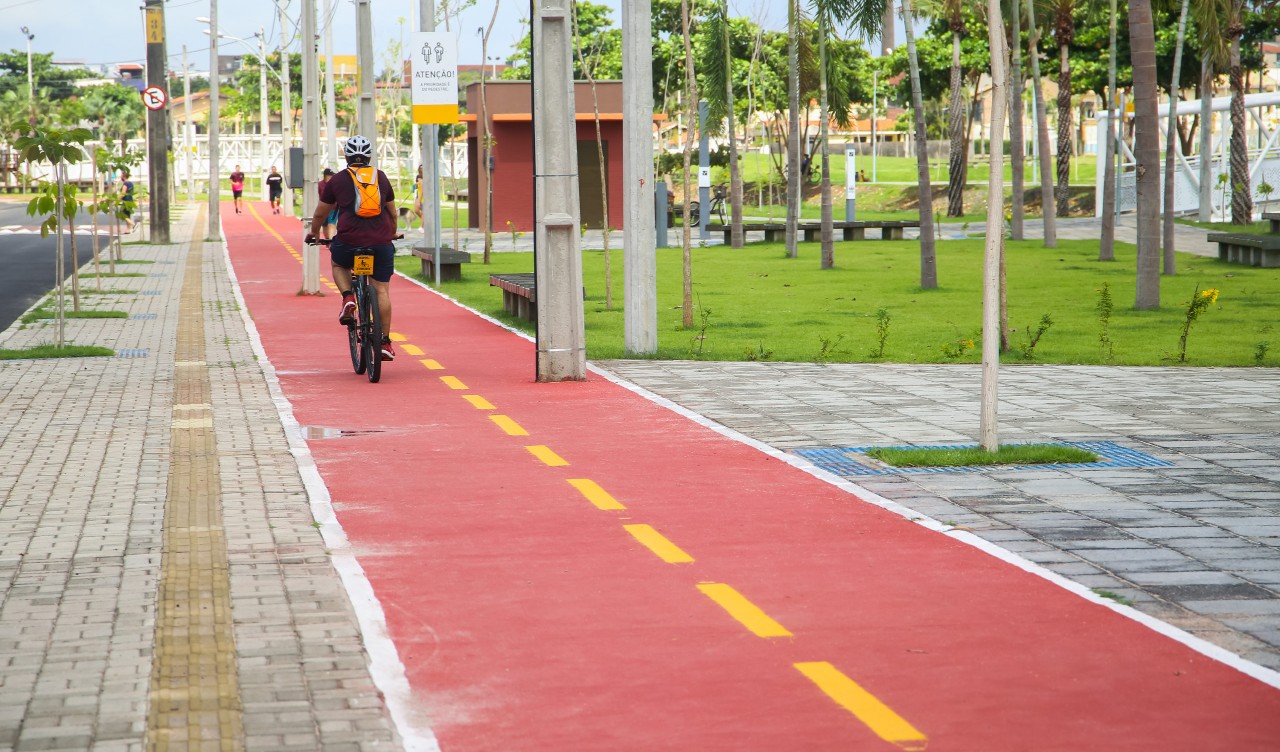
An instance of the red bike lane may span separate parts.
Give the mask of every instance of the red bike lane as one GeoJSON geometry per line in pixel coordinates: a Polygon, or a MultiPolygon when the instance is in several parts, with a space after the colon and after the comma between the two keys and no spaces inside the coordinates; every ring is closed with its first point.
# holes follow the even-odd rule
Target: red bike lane
{"type": "Polygon", "coordinates": [[[418,705],[444,750],[786,750],[869,749],[996,750],[1185,750],[1270,748],[1280,736],[1280,691],[1113,611],[954,539],[921,526],[595,376],[583,383],[535,384],[531,343],[402,278],[391,282],[398,355],[375,385],[351,372],[335,296],[299,296],[301,231],[296,220],[270,215],[255,202],[253,212],[223,215],[228,248],[246,304],[358,558],[378,597],[418,705]]]}

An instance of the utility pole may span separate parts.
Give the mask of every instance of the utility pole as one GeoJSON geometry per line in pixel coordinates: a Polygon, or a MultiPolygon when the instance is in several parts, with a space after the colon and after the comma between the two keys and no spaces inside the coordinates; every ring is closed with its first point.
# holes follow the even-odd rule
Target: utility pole
{"type": "MultiPolygon", "coordinates": [[[[301,18],[302,78],[302,99],[303,183],[302,217],[307,218],[313,216],[318,202],[317,186],[319,178],[319,69],[316,51],[316,0],[302,0],[301,18]]],[[[319,250],[317,246],[306,246],[303,256],[303,293],[315,295],[320,293],[319,250]]]]}
{"type": "Polygon", "coordinates": [[[192,132],[190,94],[190,79],[186,45],[183,45],[183,73],[184,115],[183,144],[185,173],[187,180],[187,201],[194,201],[194,180],[192,158],[192,132]]]}
{"type": "Polygon", "coordinates": [[[374,147],[372,164],[376,166],[377,156],[375,90],[376,61],[373,49],[371,9],[371,0],[355,0],[356,7],[357,57],[357,69],[359,97],[357,115],[357,132],[369,140],[374,147]]]}
{"type": "Polygon", "coordinates": [[[532,49],[534,56],[533,101],[535,176],[535,282],[537,289],[537,381],[544,382],[586,379],[585,344],[581,257],[578,249],[580,217],[574,89],[571,47],[570,0],[539,0],[534,11],[532,49]]]}
{"type": "MultiPolygon", "coordinates": [[[[290,45],[288,33],[289,18],[287,14],[288,0],[277,0],[280,26],[280,45],[282,134],[282,159],[287,163],[293,142],[291,75],[290,45]]],[[[285,182],[282,200],[282,215],[293,216],[293,192],[285,182]]]]}
{"type": "Polygon", "coordinates": [[[333,19],[332,0],[325,0],[324,9],[325,24],[324,29],[324,52],[326,60],[325,71],[325,124],[327,145],[326,164],[330,165],[340,162],[338,155],[336,129],[336,98],[334,88],[334,80],[333,19]]]}
{"type": "MultiPolygon", "coordinates": [[[[157,109],[148,109],[147,119],[148,129],[148,176],[150,196],[149,217],[151,228],[151,243],[169,244],[169,210],[170,188],[168,154],[170,134],[167,104],[157,109]]],[[[166,47],[164,42],[165,30],[163,0],[146,0],[145,9],[146,27],[147,83],[149,87],[157,87],[165,91],[167,97],[166,47]]]]}
{"type": "Polygon", "coordinates": [[[220,228],[219,203],[220,194],[219,157],[219,124],[220,82],[218,52],[218,29],[217,0],[210,0],[210,14],[209,18],[210,34],[210,89],[208,148],[208,228],[207,239],[211,241],[221,241],[220,228]]]}
{"type": "Polygon", "coordinates": [[[654,201],[653,116],[651,45],[652,17],[651,0],[630,0],[621,4],[623,47],[623,194],[624,216],[623,238],[624,258],[624,347],[628,354],[651,354],[657,351],[656,243],[655,233],[657,208],[654,201]]]}
{"type": "MultiPolygon", "coordinates": [[[[433,266],[436,285],[438,289],[444,256],[441,235],[439,188],[440,184],[438,148],[438,124],[419,125],[415,130],[419,138],[420,160],[423,176],[418,199],[422,205],[422,245],[432,250],[434,257],[433,266]]],[[[419,32],[435,32],[435,0],[419,0],[419,32]]]]}
{"type": "Polygon", "coordinates": [[[258,34],[259,42],[260,97],[259,105],[260,109],[260,135],[259,144],[264,157],[262,161],[264,168],[268,162],[266,158],[270,130],[269,125],[269,112],[265,30],[261,26],[258,34]]]}

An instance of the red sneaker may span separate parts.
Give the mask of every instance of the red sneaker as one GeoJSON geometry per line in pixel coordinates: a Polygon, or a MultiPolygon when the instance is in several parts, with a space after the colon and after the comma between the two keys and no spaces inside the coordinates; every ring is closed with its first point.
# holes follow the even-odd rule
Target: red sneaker
{"type": "Polygon", "coordinates": [[[343,303],[339,319],[340,324],[346,326],[354,325],[357,309],[356,301],[353,295],[348,294],[343,296],[343,303]]]}
{"type": "Polygon", "coordinates": [[[394,361],[395,355],[391,342],[388,338],[384,338],[381,345],[381,359],[384,361],[394,361]]]}

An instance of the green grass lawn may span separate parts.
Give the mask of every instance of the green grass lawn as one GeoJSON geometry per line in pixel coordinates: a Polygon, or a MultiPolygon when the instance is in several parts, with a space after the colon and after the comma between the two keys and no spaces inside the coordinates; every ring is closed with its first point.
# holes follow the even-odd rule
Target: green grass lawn
{"type": "Polygon", "coordinates": [[[999,446],[995,452],[989,452],[978,447],[942,448],[879,448],[868,451],[867,455],[894,467],[957,467],[991,465],[1032,465],[1094,462],[1098,460],[1098,454],[1073,447],[1047,444],[1015,444],[999,446]]]}
{"type": "MultiPolygon", "coordinates": [[[[692,359],[700,343],[704,359],[867,362],[877,347],[877,311],[884,307],[890,319],[883,361],[917,363],[978,362],[980,355],[982,239],[942,241],[937,246],[939,289],[919,288],[919,244],[913,241],[837,242],[835,270],[819,269],[819,244],[801,244],[799,259],[786,259],[782,244],[757,243],[740,250],[717,247],[693,249],[694,329],[681,326],[681,252],[679,248],[658,249],[659,358],[692,359]],[[708,312],[705,338],[697,340],[700,312],[708,312]]],[[[1034,350],[1034,363],[1161,365],[1174,363],[1186,304],[1196,287],[1220,289],[1220,299],[1195,322],[1188,341],[1188,365],[1252,366],[1260,345],[1267,351],[1261,363],[1280,367],[1280,273],[1180,253],[1178,276],[1161,278],[1163,308],[1156,311],[1133,311],[1135,249],[1117,242],[1117,262],[1097,262],[1097,241],[1061,241],[1057,249],[1044,249],[1037,240],[1008,243],[1008,295],[1013,345],[1004,362],[1026,362],[1017,347],[1047,313],[1053,322],[1034,350]],[[1097,290],[1107,282],[1115,304],[1110,326],[1114,357],[1106,358],[1101,348],[1097,290]]],[[[588,354],[592,359],[623,358],[622,253],[613,252],[614,309],[605,310],[602,251],[583,253],[588,354]]],[[[464,281],[444,284],[446,292],[472,307],[531,332],[531,326],[503,314],[499,289],[488,286],[489,273],[532,271],[530,253],[499,253],[487,267],[477,262],[463,267],[464,281]]],[[[396,261],[402,272],[419,277],[419,259],[401,257],[396,261]]]]}
{"type": "MultiPolygon", "coordinates": [[[[879,156],[875,164],[875,181],[882,183],[915,183],[917,179],[917,160],[913,157],[895,157],[879,156]]],[[[768,182],[775,167],[771,156],[752,153],[743,155],[743,182],[768,182]]],[[[1096,155],[1080,155],[1072,158],[1070,184],[1094,186],[1096,182],[1096,155]]],[[[968,173],[968,183],[973,184],[985,184],[989,174],[989,164],[985,156],[971,162],[968,173]]],[[[832,182],[843,187],[846,173],[844,155],[833,152],[830,163],[832,182]]],[[[949,165],[946,159],[930,159],[931,181],[944,184],[949,180],[949,165]]],[[[717,166],[712,172],[713,183],[728,183],[728,168],[717,166]]],[[[857,168],[871,178],[873,174],[871,157],[858,157],[857,168]]],[[[1029,157],[1024,166],[1024,178],[1030,188],[1034,177],[1038,176],[1029,157]]],[[[1006,184],[1011,180],[1012,172],[1007,154],[1004,161],[1004,172],[1006,184]]],[[[821,161],[816,157],[813,162],[813,174],[816,181],[821,161]]],[[[775,171],[771,179],[778,181],[775,171]]]]}

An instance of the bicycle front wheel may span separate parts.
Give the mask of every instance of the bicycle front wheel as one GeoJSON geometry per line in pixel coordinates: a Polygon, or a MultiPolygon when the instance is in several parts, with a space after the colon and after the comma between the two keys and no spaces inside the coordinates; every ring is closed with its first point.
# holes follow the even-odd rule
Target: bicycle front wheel
{"type": "Polygon", "coordinates": [[[367,362],[367,374],[370,382],[376,383],[380,380],[381,352],[381,344],[383,333],[379,303],[376,288],[371,284],[366,283],[366,291],[363,304],[364,309],[361,313],[362,324],[366,324],[364,328],[365,344],[365,350],[367,362]]]}

